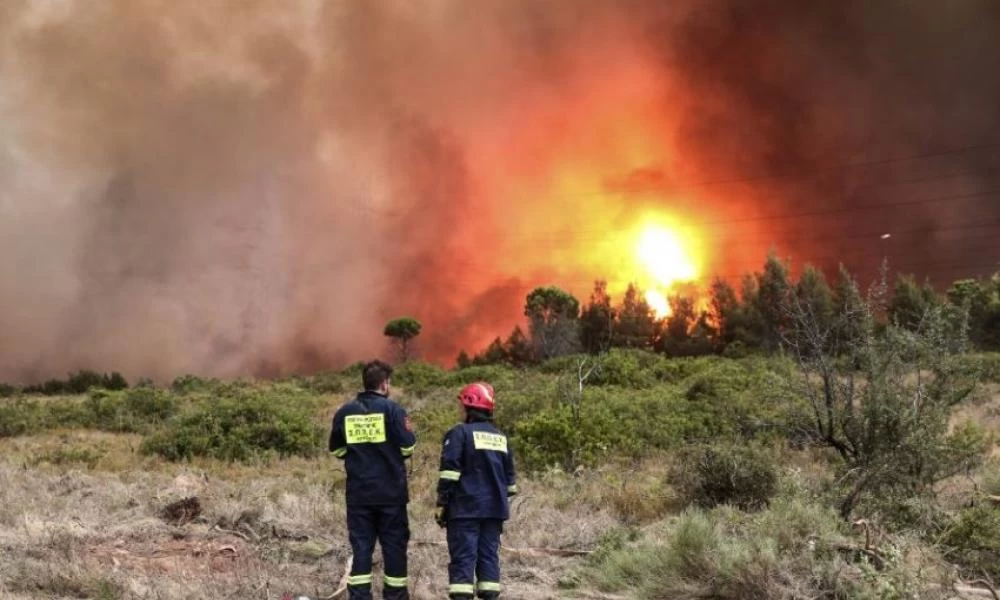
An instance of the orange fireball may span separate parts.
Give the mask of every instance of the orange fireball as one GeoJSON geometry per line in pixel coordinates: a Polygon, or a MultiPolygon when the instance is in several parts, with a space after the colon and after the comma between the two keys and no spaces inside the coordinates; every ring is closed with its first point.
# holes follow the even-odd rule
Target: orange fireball
{"type": "Polygon", "coordinates": [[[698,269],[691,252],[678,234],[666,226],[651,222],[643,227],[636,248],[637,259],[645,270],[650,281],[647,285],[646,300],[659,318],[668,317],[670,310],[665,291],[669,290],[674,284],[694,280],[698,274],[698,269]]]}

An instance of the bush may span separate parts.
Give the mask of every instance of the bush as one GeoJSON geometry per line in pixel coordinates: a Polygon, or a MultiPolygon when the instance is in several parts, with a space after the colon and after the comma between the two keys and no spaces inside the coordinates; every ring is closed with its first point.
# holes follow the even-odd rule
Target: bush
{"type": "Polygon", "coordinates": [[[714,598],[723,599],[820,598],[849,598],[861,600],[893,600],[925,596],[930,583],[939,584],[947,575],[926,553],[908,551],[907,542],[884,542],[880,549],[886,557],[879,570],[863,560],[851,565],[858,558],[841,552],[847,541],[835,512],[797,497],[777,501],[772,508],[753,514],[737,513],[724,507],[709,511],[690,508],[676,518],[648,529],[646,536],[634,544],[619,537],[589,556],[577,580],[591,584],[599,590],[641,600],[714,598]]]}
{"type": "Polygon", "coordinates": [[[725,504],[747,511],[759,510],[768,506],[777,491],[778,479],[778,464],[772,454],[762,448],[742,445],[719,444],[715,445],[702,445],[686,448],[680,452],[669,476],[670,481],[686,501],[704,508],[709,508],[725,504]]]}
{"type": "Polygon", "coordinates": [[[569,470],[582,466],[593,466],[612,457],[636,459],[655,451],[675,448],[702,428],[702,424],[686,410],[682,399],[668,388],[623,392],[615,388],[585,388],[583,400],[576,409],[565,396],[544,404],[541,408],[506,427],[517,442],[525,470],[531,471],[556,466],[569,470]]]}
{"type": "Polygon", "coordinates": [[[18,391],[17,387],[9,384],[4,383],[0,383],[0,398],[8,398],[14,396],[18,391]]]}
{"type": "Polygon", "coordinates": [[[76,373],[69,374],[66,380],[51,379],[39,385],[32,385],[24,388],[24,393],[31,394],[52,396],[68,394],[83,394],[94,388],[113,390],[120,390],[128,388],[128,383],[120,373],[103,374],[87,370],[81,370],[76,373]]]}
{"type": "Polygon", "coordinates": [[[0,402],[0,438],[17,436],[35,433],[43,428],[42,415],[38,401],[20,398],[0,402]]]}
{"type": "Polygon", "coordinates": [[[962,356],[961,361],[965,364],[972,370],[978,372],[982,380],[987,382],[1000,383],[1000,353],[982,353],[962,356]]]}
{"type": "Polygon", "coordinates": [[[665,360],[658,356],[648,352],[624,349],[612,349],[607,355],[598,359],[600,365],[586,382],[591,385],[613,385],[628,388],[642,389],[652,387],[656,382],[652,368],[665,360]]]}
{"type": "Polygon", "coordinates": [[[92,390],[84,404],[92,417],[93,426],[106,431],[144,433],[151,431],[178,412],[178,401],[166,391],[152,388],[135,388],[122,392],[112,392],[101,390],[92,390]]]}
{"type": "Polygon", "coordinates": [[[175,417],[163,428],[143,441],[141,451],[146,454],[156,454],[172,461],[189,460],[196,456],[231,461],[247,461],[274,456],[313,456],[318,453],[323,432],[313,421],[312,414],[315,409],[315,399],[289,394],[279,395],[248,392],[223,397],[213,404],[202,404],[193,410],[175,417]]]}
{"type": "Polygon", "coordinates": [[[187,394],[204,391],[210,391],[220,386],[221,382],[216,379],[204,379],[194,375],[188,374],[176,377],[173,381],[170,387],[173,392],[180,394],[187,394]]]}
{"type": "Polygon", "coordinates": [[[446,404],[437,404],[409,413],[419,440],[423,443],[434,446],[441,443],[446,432],[459,422],[458,413],[455,403],[450,402],[446,404]],[[424,443],[423,440],[430,440],[424,443]]]}
{"type": "Polygon", "coordinates": [[[509,366],[503,365],[476,365],[449,372],[446,380],[441,383],[450,387],[458,387],[470,383],[481,381],[489,382],[497,390],[498,398],[503,390],[505,392],[515,387],[515,383],[521,383],[519,376],[521,372],[509,366]]]}
{"type": "Polygon", "coordinates": [[[352,364],[344,368],[340,373],[343,376],[356,381],[360,384],[364,367],[366,363],[363,360],[352,364]]]}
{"type": "Polygon", "coordinates": [[[719,362],[716,357],[700,357],[696,358],[678,358],[664,359],[659,361],[652,366],[652,372],[654,377],[659,381],[669,383],[678,383],[707,369],[709,369],[719,362]]]}
{"type": "Polygon", "coordinates": [[[395,368],[392,378],[393,383],[406,387],[408,391],[420,394],[426,393],[431,387],[442,386],[447,379],[447,373],[439,367],[424,362],[407,362],[395,368]]]}
{"type": "Polygon", "coordinates": [[[66,391],[73,394],[83,394],[92,388],[102,387],[104,380],[100,374],[92,371],[82,370],[75,374],[71,374],[68,378],[65,387],[66,391]]]}
{"type": "Polygon", "coordinates": [[[323,373],[320,373],[308,378],[303,382],[305,388],[320,394],[336,394],[343,393],[345,389],[344,381],[339,373],[331,371],[323,373]]]}
{"type": "Polygon", "coordinates": [[[945,556],[959,565],[968,576],[977,578],[984,574],[996,580],[1000,580],[1000,508],[986,505],[979,505],[960,512],[942,537],[941,543],[945,548],[945,556]]]}
{"type": "Polygon", "coordinates": [[[65,428],[91,428],[96,426],[95,416],[85,402],[81,402],[76,398],[54,398],[40,405],[41,418],[44,429],[65,428]]]}

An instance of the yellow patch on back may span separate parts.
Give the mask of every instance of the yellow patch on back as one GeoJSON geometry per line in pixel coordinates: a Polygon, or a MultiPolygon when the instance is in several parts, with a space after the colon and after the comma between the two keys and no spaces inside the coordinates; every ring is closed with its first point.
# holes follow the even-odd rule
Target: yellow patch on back
{"type": "Polygon", "coordinates": [[[379,414],[357,415],[350,415],[345,417],[345,433],[347,444],[376,443],[382,443],[386,441],[385,418],[385,414],[377,413],[379,414]]]}
{"type": "Polygon", "coordinates": [[[506,453],[508,450],[507,439],[504,435],[491,433],[482,431],[473,431],[474,443],[475,450],[485,450],[496,451],[506,453]]]}

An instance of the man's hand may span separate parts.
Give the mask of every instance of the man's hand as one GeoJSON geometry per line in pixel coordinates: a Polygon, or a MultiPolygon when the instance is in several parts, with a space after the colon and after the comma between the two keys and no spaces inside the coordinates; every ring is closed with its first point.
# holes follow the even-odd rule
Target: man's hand
{"type": "Polygon", "coordinates": [[[447,514],[447,506],[438,506],[435,511],[435,521],[439,526],[443,528],[447,526],[448,515],[447,514]]]}

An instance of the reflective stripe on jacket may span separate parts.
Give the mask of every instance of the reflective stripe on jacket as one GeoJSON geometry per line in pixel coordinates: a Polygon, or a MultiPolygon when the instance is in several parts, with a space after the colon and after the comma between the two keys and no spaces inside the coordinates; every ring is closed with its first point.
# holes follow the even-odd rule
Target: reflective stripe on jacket
{"type": "Polygon", "coordinates": [[[445,436],[442,447],[438,488],[438,506],[447,506],[448,519],[509,519],[509,496],[516,494],[515,470],[509,439],[489,421],[476,421],[455,426],[445,436]]]}

